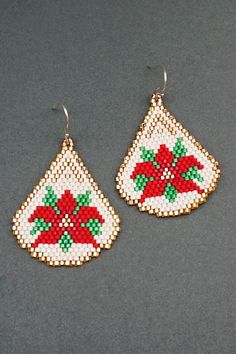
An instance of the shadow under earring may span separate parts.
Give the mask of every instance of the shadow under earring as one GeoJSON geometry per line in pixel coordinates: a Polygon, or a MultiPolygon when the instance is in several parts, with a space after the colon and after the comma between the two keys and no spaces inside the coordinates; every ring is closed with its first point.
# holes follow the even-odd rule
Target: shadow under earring
{"type": "Polygon", "coordinates": [[[164,83],[162,88],[156,89],[151,98],[149,110],[142,123],[134,141],[120,168],[116,179],[119,192],[129,205],[137,205],[140,211],[146,211],[159,217],[172,216],[189,213],[201,204],[205,202],[209,194],[215,190],[220,174],[219,166],[216,160],[201,145],[176,119],[163,104],[163,98],[167,81],[166,69],[162,66],[164,75],[164,83]]]}
{"type": "Polygon", "coordinates": [[[108,249],[116,238],[119,231],[119,218],[102,193],[76,151],[75,152],[73,142],[68,133],[69,118],[67,110],[64,105],[60,104],[55,108],[63,108],[65,115],[65,137],[63,142],[61,151],[52,163],[42,179],[16,213],[13,219],[13,232],[22,248],[27,248],[31,255],[48,264],[54,266],[75,266],[80,265],[94,257],[98,256],[103,248],[108,249]]]}

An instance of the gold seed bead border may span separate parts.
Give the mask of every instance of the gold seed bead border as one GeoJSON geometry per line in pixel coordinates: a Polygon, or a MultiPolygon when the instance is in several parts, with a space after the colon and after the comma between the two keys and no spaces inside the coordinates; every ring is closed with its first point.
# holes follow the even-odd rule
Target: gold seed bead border
{"type": "MultiPolygon", "coordinates": [[[[184,214],[189,214],[193,210],[197,208],[206,201],[208,197],[216,188],[219,179],[221,174],[219,164],[212,155],[209,154],[207,150],[203,147],[189,131],[183,127],[164,105],[163,101],[161,96],[154,93],[151,97],[148,113],[145,115],[144,120],[140,125],[139,129],[134,140],[133,140],[132,145],[128,150],[123,162],[120,166],[116,179],[116,186],[122,198],[125,199],[128,205],[137,205],[140,211],[145,211],[152,215],[159,217],[163,217],[176,216],[184,214]],[[207,159],[212,163],[215,175],[209,188],[205,189],[201,197],[197,202],[189,203],[186,208],[181,209],[173,211],[167,211],[163,212],[158,209],[154,209],[150,206],[144,206],[136,199],[132,199],[124,190],[122,186],[121,177],[127,164],[132,157],[133,153],[137,146],[145,128],[153,112],[158,105],[159,108],[168,118],[174,126],[176,128],[189,140],[190,140],[199,151],[204,154],[207,159]]],[[[173,134],[174,134],[172,126],[168,125],[161,116],[156,116],[156,124],[160,122],[173,134]]],[[[151,125],[149,135],[153,131],[153,127],[151,125]]]]}
{"type": "MultiPolygon", "coordinates": [[[[65,139],[62,144],[61,152],[57,154],[55,159],[51,163],[49,168],[44,175],[40,180],[38,184],[28,196],[16,212],[13,218],[13,223],[12,230],[13,234],[16,238],[17,242],[23,250],[27,248],[32,257],[38,259],[43,262],[50,266],[80,266],[89,261],[99,256],[102,249],[110,249],[112,244],[116,239],[120,230],[120,220],[118,215],[110,204],[108,199],[104,195],[98,185],[94,180],[88,169],[85,165],[81,159],[79,155],[74,149],[74,144],[72,139],[65,139]],[[85,257],[82,255],[78,261],[52,261],[49,257],[43,256],[42,252],[36,252],[35,249],[30,246],[30,244],[26,244],[22,238],[18,229],[19,219],[21,215],[35,196],[38,191],[45,185],[46,179],[63,156],[69,149],[76,159],[79,165],[89,180],[97,195],[103,202],[107,210],[112,216],[116,225],[114,230],[107,242],[100,247],[96,249],[96,252],[91,252],[85,257]]],[[[76,167],[71,165],[71,163],[68,163],[61,166],[60,173],[54,174],[52,181],[56,182],[59,177],[66,167],[70,166],[79,184],[80,182],[80,175],[76,172],[76,167]]]]}

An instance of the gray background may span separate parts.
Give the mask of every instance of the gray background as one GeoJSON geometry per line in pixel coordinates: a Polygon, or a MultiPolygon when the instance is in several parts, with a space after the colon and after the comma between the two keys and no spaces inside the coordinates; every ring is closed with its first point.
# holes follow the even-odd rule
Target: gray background
{"type": "Polygon", "coordinates": [[[236,56],[236,1],[163,1],[158,0],[100,1],[65,0],[19,1],[0,0],[0,88],[1,108],[0,131],[1,172],[0,195],[1,204],[0,221],[0,308],[1,312],[0,335],[0,353],[115,353],[236,353],[236,342],[235,209],[235,204],[236,56]],[[122,232],[110,251],[103,252],[99,258],[79,268],[51,268],[31,258],[28,252],[20,249],[11,233],[11,219],[13,214],[43,174],[58,151],[63,135],[63,114],[50,111],[50,107],[58,100],[62,100],[71,110],[71,131],[77,147],[85,162],[119,214],[122,221],[122,232]],[[148,98],[161,79],[157,72],[147,73],[145,65],[162,63],[166,66],[170,80],[165,102],[176,116],[220,162],[223,174],[217,189],[206,204],[188,216],[165,219],[159,219],[140,212],[134,207],[128,207],[115,190],[115,174],[148,107],[148,98]]]}

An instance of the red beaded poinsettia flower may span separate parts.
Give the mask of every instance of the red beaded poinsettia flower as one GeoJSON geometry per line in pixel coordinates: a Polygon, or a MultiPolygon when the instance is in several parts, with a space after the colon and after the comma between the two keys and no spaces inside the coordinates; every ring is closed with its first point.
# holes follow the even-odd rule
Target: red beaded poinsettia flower
{"type": "Polygon", "coordinates": [[[135,181],[135,191],[143,191],[138,202],[143,203],[146,198],[160,196],[164,195],[169,202],[173,203],[179,193],[197,191],[200,195],[204,191],[198,186],[194,180],[203,181],[203,179],[197,170],[203,169],[203,165],[192,155],[186,156],[187,151],[186,147],[182,144],[182,138],[178,138],[172,152],[168,148],[165,144],[161,144],[157,153],[152,150],[147,150],[143,147],[140,148],[141,152],[141,157],[144,162],[137,163],[130,177],[135,181]]]}
{"type": "Polygon", "coordinates": [[[101,226],[104,220],[98,211],[96,207],[89,206],[91,200],[89,196],[91,192],[88,191],[84,194],[79,194],[75,199],[70,190],[65,190],[59,201],[51,186],[46,187],[47,193],[43,200],[45,206],[37,206],[35,210],[29,218],[28,221],[35,224],[31,231],[31,235],[35,235],[39,231],[39,235],[31,246],[35,248],[40,244],[54,244],[59,243],[61,248],[65,253],[69,250],[73,243],[91,244],[97,249],[99,246],[94,237],[101,234],[101,226]]]}

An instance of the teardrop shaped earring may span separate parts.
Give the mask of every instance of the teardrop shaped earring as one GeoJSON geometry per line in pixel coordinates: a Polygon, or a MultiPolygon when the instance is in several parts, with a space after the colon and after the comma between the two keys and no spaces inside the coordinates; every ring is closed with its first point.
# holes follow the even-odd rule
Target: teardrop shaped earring
{"type": "Polygon", "coordinates": [[[163,104],[163,97],[165,92],[167,81],[167,74],[165,69],[161,64],[164,80],[162,88],[157,88],[152,95],[148,112],[143,121],[132,145],[120,168],[116,179],[119,192],[129,205],[137,205],[140,211],[146,211],[159,217],[172,216],[189,213],[196,208],[206,200],[209,194],[215,190],[220,174],[219,166],[215,159],[201,145],[176,119],[163,104]]]}
{"type": "Polygon", "coordinates": [[[68,133],[69,121],[69,116],[66,107],[62,104],[58,104],[53,109],[63,109],[65,116],[65,134],[61,151],[56,157],[37,186],[32,191],[16,213],[13,219],[13,232],[19,244],[23,248],[27,248],[31,255],[52,266],[75,266],[80,265],[94,257],[98,256],[102,248],[109,249],[112,243],[116,238],[119,231],[119,218],[102,193],[76,151],[74,149],[74,144],[68,133]]]}

